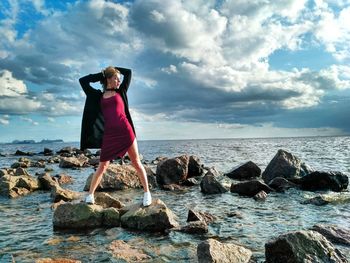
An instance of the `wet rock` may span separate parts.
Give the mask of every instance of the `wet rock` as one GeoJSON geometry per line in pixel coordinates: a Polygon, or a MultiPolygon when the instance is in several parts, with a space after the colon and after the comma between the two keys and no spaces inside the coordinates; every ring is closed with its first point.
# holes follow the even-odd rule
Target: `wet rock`
{"type": "Polygon", "coordinates": [[[90,205],[83,203],[73,203],[70,202],[59,205],[54,211],[53,220],[53,225],[55,229],[79,229],[99,227],[102,226],[103,218],[103,207],[96,205],[90,205]]]}
{"type": "Polygon", "coordinates": [[[266,263],[291,262],[335,262],[333,263],[347,262],[343,254],[332,245],[324,236],[317,232],[309,230],[311,231],[297,231],[281,235],[265,244],[265,253],[266,263]]]}
{"type": "Polygon", "coordinates": [[[189,157],[187,155],[183,155],[178,157],[167,159],[159,163],[158,163],[156,171],[156,179],[158,184],[161,185],[174,184],[178,184],[185,180],[187,178],[188,172],[189,157]]]}
{"type": "Polygon", "coordinates": [[[266,191],[264,192],[269,193],[273,191],[274,190],[264,183],[259,181],[260,180],[251,180],[253,181],[249,181],[235,184],[233,182],[231,185],[230,191],[234,193],[237,193],[242,196],[247,196],[252,197],[254,196],[261,191],[266,191]]]}
{"type": "Polygon", "coordinates": [[[17,176],[21,176],[24,175],[29,176],[29,175],[26,169],[22,168],[23,167],[18,167],[17,169],[16,167],[15,174],[13,175],[17,176]]]}
{"type": "Polygon", "coordinates": [[[71,183],[73,182],[73,178],[70,176],[66,174],[62,173],[60,174],[58,174],[54,176],[54,178],[60,185],[65,184],[71,183]]]}
{"type": "Polygon", "coordinates": [[[48,148],[44,148],[43,154],[46,156],[54,155],[53,154],[53,150],[52,150],[48,148]]]}
{"type": "Polygon", "coordinates": [[[67,153],[71,154],[74,153],[74,152],[76,148],[70,147],[72,146],[69,146],[61,148],[58,152],[57,150],[57,154],[67,153]]]}
{"type": "Polygon", "coordinates": [[[192,222],[188,222],[187,225],[181,227],[178,231],[187,233],[192,234],[204,234],[208,232],[208,226],[206,222],[204,221],[190,221],[192,222]]]}
{"type": "Polygon", "coordinates": [[[276,177],[282,177],[288,179],[293,178],[302,177],[309,173],[314,171],[304,163],[297,157],[290,153],[281,149],[280,149],[274,157],[270,162],[263,173],[262,172],[262,177],[265,183],[269,183],[273,179],[276,177]]]}
{"type": "Polygon", "coordinates": [[[201,176],[203,173],[203,166],[200,161],[199,157],[192,155],[189,157],[188,170],[188,176],[186,177],[194,177],[201,176]]]}
{"type": "Polygon", "coordinates": [[[19,176],[18,179],[16,186],[16,187],[20,188],[24,188],[32,192],[33,191],[40,189],[41,189],[41,185],[39,179],[31,176],[25,175],[23,176],[19,176]]]}
{"type": "Polygon", "coordinates": [[[216,220],[217,218],[209,213],[205,212],[198,211],[191,209],[189,209],[187,218],[187,222],[194,221],[202,221],[208,224],[216,220]]]}
{"type": "Polygon", "coordinates": [[[19,167],[23,168],[27,168],[31,166],[31,161],[27,158],[22,157],[20,158],[19,159],[19,160],[11,165],[11,168],[19,168],[19,167]]]}
{"type": "Polygon", "coordinates": [[[0,195],[8,197],[10,197],[10,193],[11,191],[16,185],[19,177],[13,176],[6,174],[1,177],[0,178],[0,195]]]}
{"type": "Polygon", "coordinates": [[[137,203],[127,207],[122,208],[123,212],[121,210],[121,224],[123,227],[140,230],[153,231],[157,231],[162,232],[168,229],[179,226],[176,220],[176,215],[159,199],[153,199],[152,204],[147,207],[143,207],[141,203],[137,203]]]}
{"type": "Polygon", "coordinates": [[[265,201],[267,197],[267,193],[266,192],[262,190],[263,191],[259,191],[255,196],[254,194],[253,198],[256,202],[257,201],[265,201]]]}
{"type": "Polygon", "coordinates": [[[59,162],[59,167],[64,168],[71,168],[78,167],[78,168],[83,166],[83,163],[76,157],[61,157],[60,164],[59,162]]]}
{"type": "Polygon", "coordinates": [[[279,192],[283,192],[288,189],[291,188],[295,188],[299,187],[298,185],[294,183],[289,181],[286,179],[282,177],[276,177],[267,184],[276,191],[279,192]]]}
{"type": "Polygon", "coordinates": [[[215,194],[224,193],[228,191],[219,181],[218,182],[214,175],[209,172],[207,172],[205,176],[202,179],[200,184],[201,192],[205,194],[215,194]]]}
{"type": "Polygon", "coordinates": [[[231,211],[227,213],[227,217],[234,217],[239,219],[243,219],[244,218],[242,214],[243,213],[241,213],[237,211],[231,211]]]}
{"type": "Polygon", "coordinates": [[[35,259],[35,263],[80,263],[83,261],[73,259],[61,258],[41,258],[36,260],[35,259]]]}
{"type": "Polygon", "coordinates": [[[200,183],[198,180],[192,177],[190,178],[188,178],[181,184],[187,186],[192,186],[199,185],[200,183]]]}
{"type": "Polygon", "coordinates": [[[57,186],[58,182],[51,177],[49,173],[43,173],[39,174],[38,178],[41,184],[42,188],[42,190],[50,190],[55,186],[57,186]]]}
{"type": "Polygon", "coordinates": [[[312,191],[325,190],[329,190],[337,192],[343,191],[343,190],[347,189],[349,183],[349,179],[347,175],[343,173],[339,172],[325,172],[315,171],[301,178],[300,182],[301,184],[301,189],[304,190],[312,191]]]}
{"type": "Polygon", "coordinates": [[[326,205],[330,203],[330,201],[325,198],[321,195],[319,195],[314,197],[313,197],[309,199],[302,201],[301,204],[311,204],[315,205],[320,206],[326,205]]]}
{"type": "Polygon", "coordinates": [[[121,208],[125,206],[124,204],[117,199],[113,197],[107,193],[101,192],[95,192],[94,196],[95,198],[95,204],[102,206],[104,208],[106,208],[111,207],[120,209],[121,208]]]}
{"type": "Polygon", "coordinates": [[[176,184],[166,184],[168,185],[163,185],[161,186],[162,190],[171,191],[183,191],[187,189],[184,186],[176,184]]]}
{"type": "Polygon", "coordinates": [[[213,177],[218,177],[220,174],[220,172],[214,167],[210,167],[206,170],[208,171],[204,174],[209,174],[215,176],[213,177]]]}
{"type": "Polygon", "coordinates": [[[53,201],[54,202],[58,202],[62,200],[65,201],[70,201],[81,198],[80,197],[80,193],[76,192],[66,189],[61,188],[59,185],[54,185],[51,190],[51,197],[53,201]]]}
{"type": "MultiPolygon", "coordinates": [[[[101,181],[96,190],[98,191],[111,190],[122,190],[130,188],[141,188],[142,185],[138,177],[137,172],[132,165],[124,165],[110,164],[102,178],[101,181]]],[[[85,191],[89,191],[90,184],[93,174],[90,174],[86,182],[84,189],[85,191]]]]}
{"type": "Polygon", "coordinates": [[[335,225],[316,224],[310,229],[318,232],[324,236],[330,241],[333,243],[343,245],[350,246],[350,230],[348,229],[342,228],[335,225]]]}
{"type": "Polygon", "coordinates": [[[227,176],[232,179],[239,180],[248,180],[254,178],[260,177],[261,173],[261,169],[253,162],[251,161],[249,161],[233,169],[229,172],[225,174],[227,176]]]}
{"type": "Polygon", "coordinates": [[[8,173],[6,169],[0,169],[0,177],[5,176],[3,175],[8,175],[8,173]]]}
{"type": "Polygon", "coordinates": [[[200,243],[197,247],[197,252],[198,262],[205,263],[213,262],[228,263],[248,263],[252,255],[252,252],[242,246],[230,243],[223,243],[218,241],[214,239],[209,239],[200,243]]]}
{"type": "Polygon", "coordinates": [[[90,158],[88,161],[88,164],[94,166],[98,166],[100,161],[100,158],[98,157],[92,157],[94,158],[90,158]]]}
{"type": "Polygon", "coordinates": [[[149,166],[145,165],[144,166],[145,170],[147,175],[149,187],[150,189],[154,189],[158,187],[158,185],[156,181],[156,175],[149,166]]]}
{"type": "Polygon", "coordinates": [[[25,152],[20,150],[16,150],[15,154],[13,155],[21,155],[28,156],[32,156],[35,154],[31,152],[25,152]]]}
{"type": "Polygon", "coordinates": [[[33,163],[32,162],[30,166],[32,167],[45,168],[46,164],[45,165],[45,160],[39,160],[37,161],[33,163]]]}
{"type": "Polygon", "coordinates": [[[121,259],[127,262],[137,262],[145,260],[151,259],[151,257],[144,253],[142,248],[135,247],[130,245],[126,242],[122,240],[115,240],[109,245],[109,249],[114,257],[121,259]]]}
{"type": "Polygon", "coordinates": [[[103,209],[102,225],[104,226],[111,227],[116,227],[120,226],[120,217],[119,210],[113,207],[108,207],[110,208],[103,209]]]}
{"type": "Polygon", "coordinates": [[[154,161],[153,159],[151,163],[155,165],[158,165],[159,163],[164,161],[168,159],[169,158],[162,156],[157,157],[154,161]]]}
{"type": "Polygon", "coordinates": [[[8,195],[8,197],[13,198],[15,198],[26,195],[32,193],[27,189],[25,188],[13,187],[10,191],[8,195]]]}

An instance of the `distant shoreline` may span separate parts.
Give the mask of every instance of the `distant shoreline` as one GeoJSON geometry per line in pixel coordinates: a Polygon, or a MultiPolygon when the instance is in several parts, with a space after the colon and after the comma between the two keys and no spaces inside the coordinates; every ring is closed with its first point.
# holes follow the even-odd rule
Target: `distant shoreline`
{"type": "Polygon", "coordinates": [[[43,140],[37,142],[34,140],[15,140],[11,142],[5,143],[1,143],[4,144],[32,144],[49,143],[53,143],[57,142],[61,143],[65,142],[61,139],[57,139],[51,140],[47,139],[43,139],[43,140]]]}

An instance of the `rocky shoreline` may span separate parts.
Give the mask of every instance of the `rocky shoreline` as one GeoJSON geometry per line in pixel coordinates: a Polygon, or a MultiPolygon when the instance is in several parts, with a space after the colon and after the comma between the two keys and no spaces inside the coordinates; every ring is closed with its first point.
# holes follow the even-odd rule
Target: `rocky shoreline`
{"type": "MultiPolygon", "coordinates": [[[[135,171],[128,159],[114,161],[108,169],[97,189],[95,205],[88,205],[82,202],[84,193],[65,189],[63,185],[71,183],[73,178],[66,173],[51,175],[47,164],[56,164],[65,169],[81,169],[98,166],[99,152],[92,154],[89,150],[84,151],[71,147],[65,147],[55,153],[46,147],[43,152],[37,153],[16,151],[14,155],[22,156],[16,162],[0,170],[0,195],[9,198],[18,198],[36,191],[50,191],[52,200],[52,216],[53,226],[57,231],[70,229],[76,231],[102,227],[106,228],[119,227],[139,231],[156,232],[166,235],[173,231],[180,231],[191,235],[206,235],[209,225],[216,220],[215,215],[193,210],[188,211],[187,224],[181,225],[175,213],[169,209],[162,200],[155,198],[151,206],[144,208],[140,203],[130,202],[126,203],[111,196],[108,192],[142,187],[135,171]],[[32,167],[44,169],[44,171],[31,176],[27,170],[32,167]]],[[[287,193],[288,188],[294,188],[300,191],[316,191],[320,194],[315,198],[304,200],[303,205],[326,205],[338,200],[326,199],[325,191],[346,192],[349,182],[348,175],[337,171],[316,171],[292,154],[283,150],[279,150],[263,172],[254,162],[248,161],[225,174],[212,167],[207,167],[195,156],[182,155],[173,158],[159,157],[152,161],[142,160],[146,169],[151,189],[158,189],[162,191],[184,191],[195,186],[203,195],[218,195],[229,192],[242,198],[252,198],[258,202],[265,202],[272,192],[287,193]],[[232,179],[230,186],[221,182],[223,177],[232,179]]],[[[350,245],[350,231],[335,225],[316,225],[311,229],[302,229],[273,237],[265,245],[265,254],[266,262],[303,262],[306,258],[312,262],[348,262],[344,255],[332,244],[350,245]]],[[[199,262],[254,262],[254,252],[239,244],[224,242],[212,238],[208,238],[197,245],[197,257],[199,262]]],[[[113,242],[113,249],[122,255],[123,248],[127,250],[133,249],[121,242],[113,242]]],[[[91,179],[92,173],[87,180],[84,188],[86,192],[91,179]]],[[[140,253],[142,259],[149,260],[149,256],[140,253]]],[[[55,262],[39,258],[37,262],[55,262]]]]}

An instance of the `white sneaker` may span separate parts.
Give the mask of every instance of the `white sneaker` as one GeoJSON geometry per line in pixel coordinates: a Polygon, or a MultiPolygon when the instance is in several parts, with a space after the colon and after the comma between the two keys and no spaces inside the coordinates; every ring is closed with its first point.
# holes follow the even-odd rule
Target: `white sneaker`
{"type": "Polygon", "coordinates": [[[152,201],[151,193],[148,191],[149,192],[144,192],[143,201],[143,206],[147,206],[151,205],[152,201]]]}
{"type": "Polygon", "coordinates": [[[85,203],[92,204],[94,204],[95,203],[94,196],[93,194],[88,194],[85,199],[85,203]]]}

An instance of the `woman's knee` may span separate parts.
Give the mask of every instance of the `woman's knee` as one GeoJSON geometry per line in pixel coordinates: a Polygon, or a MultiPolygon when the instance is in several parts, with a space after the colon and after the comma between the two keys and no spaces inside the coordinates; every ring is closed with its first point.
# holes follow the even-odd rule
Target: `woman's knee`
{"type": "Polygon", "coordinates": [[[137,159],[132,160],[132,165],[133,165],[135,169],[139,170],[143,168],[143,166],[139,158],[135,158],[137,159]]]}

